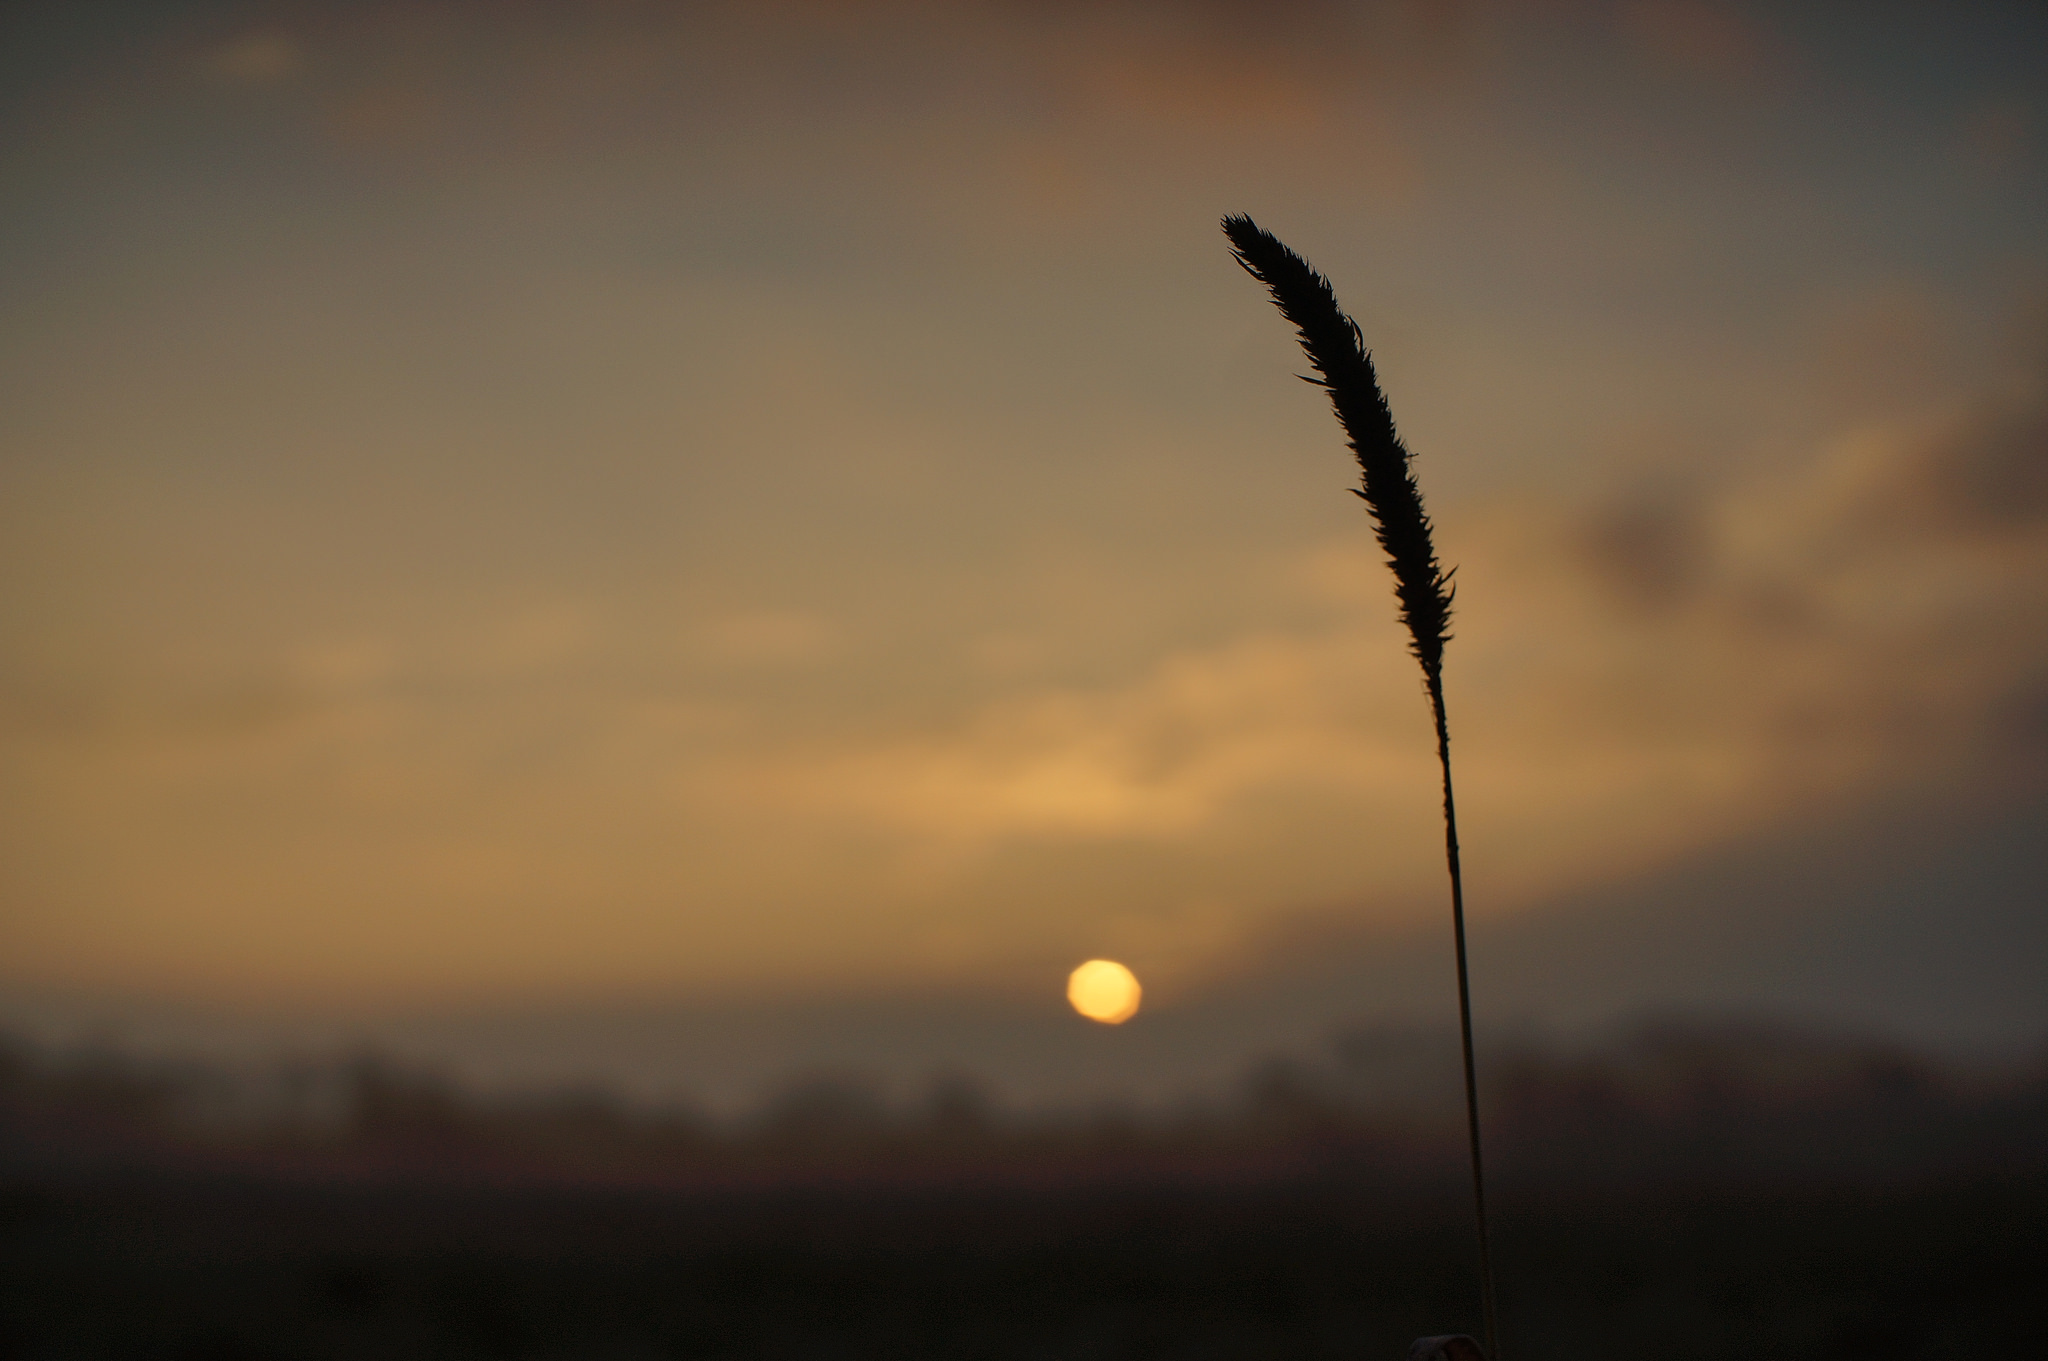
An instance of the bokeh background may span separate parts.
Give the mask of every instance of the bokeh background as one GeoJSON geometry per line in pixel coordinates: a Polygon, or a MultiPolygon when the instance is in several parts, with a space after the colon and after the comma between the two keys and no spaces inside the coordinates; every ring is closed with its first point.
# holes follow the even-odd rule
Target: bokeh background
{"type": "Polygon", "coordinates": [[[1645,1016],[1756,1034],[1869,1036],[1954,1072],[2025,1069],[2048,1019],[2048,17],[2034,4],[1747,4],[1724,0],[568,3],[83,3],[0,10],[0,1012],[21,1081],[189,1064],[275,1096],[284,1071],[429,1071],[479,1100],[577,1086],[632,1105],[742,1121],[782,1093],[972,1091],[1014,1115],[1228,1103],[1265,1061],[1340,1068],[1369,1051],[1377,1098],[1433,1102],[1454,997],[1428,716],[1335,428],[1274,310],[1230,261],[1216,220],[1247,211],[1329,273],[1373,348],[1461,589],[1449,666],[1482,1046],[1492,1055],[1639,1046],[1645,1016]],[[1066,1010],[1066,971],[1100,955],[1137,971],[1146,1008],[1114,1030],[1066,1010]]]}

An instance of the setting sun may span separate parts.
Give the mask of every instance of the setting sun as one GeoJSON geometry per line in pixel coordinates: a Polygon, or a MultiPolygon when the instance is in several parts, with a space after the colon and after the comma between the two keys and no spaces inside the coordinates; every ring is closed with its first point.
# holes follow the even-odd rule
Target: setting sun
{"type": "Polygon", "coordinates": [[[1085,962],[1073,971],[1068,981],[1067,996],[1076,1011],[1092,1020],[1113,1025],[1123,1023],[1138,1011],[1142,993],[1139,982],[1127,967],[1114,961],[1096,959],[1085,962]]]}

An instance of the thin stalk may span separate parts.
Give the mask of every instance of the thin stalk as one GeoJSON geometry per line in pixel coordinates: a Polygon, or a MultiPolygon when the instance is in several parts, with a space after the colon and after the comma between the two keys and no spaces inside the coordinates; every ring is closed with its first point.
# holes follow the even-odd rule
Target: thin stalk
{"type": "Polygon", "coordinates": [[[1476,1080],[1461,867],[1457,829],[1446,710],[1440,674],[1426,678],[1434,718],[1442,778],[1447,863],[1451,889],[1465,1096],[1482,1293],[1482,1319],[1487,1355],[1495,1361],[1500,1361],[1495,1284],[1491,1261],[1476,1080]]]}
{"type": "Polygon", "coordinates": [[[1222,224],[1240,266],[1266,286],[1274,302],[1293,326],[1316,375],[1305,380],[1325,390],[1359,464],[1363,484],[1354,490],[1366,502],[1376,537],[1393,572],[1401,619],[1410,632],[1411,650],[1423,671],[1432,708],[1442,774],[1447,856],[1451,888],[1468,1131],[1479,1251],[1485,1350],[1494,1361],[1500,1361],[1496,1298],[1485,1203],[1462,887],[1442,672],[1453,594],[1451,575],[1436,559],[1430,523],[1411,466],[1411,455],[1399,437],[1358,326],[1341,310],[1329,281],[1293,251],[1244,215],[1231,215],[1222,224]]]}

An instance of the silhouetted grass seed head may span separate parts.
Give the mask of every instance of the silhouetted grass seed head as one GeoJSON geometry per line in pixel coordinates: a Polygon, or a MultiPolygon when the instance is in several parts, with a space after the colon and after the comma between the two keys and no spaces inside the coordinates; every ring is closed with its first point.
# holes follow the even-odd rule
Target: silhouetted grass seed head
{"type": "Polygon", "coordinates": [[[1222,224],[1239,263],[1264,285],[1297,334],[1317,377],[1307,380],[1325,389],[1361,469],[1362,485],[1356,492],[1367,502],[1376,535],[1394,573],[1402,620],[1411,633],[1413,651],[1433,686],[1439,681],[1452,604],[1451,573],[1441,569],[1433,549],[1431,526],[1409,465],[1410,454],[1400,440],[1358,327],[1339,305],[1329,281],[1293,251],[1244,215],[1229,215],[1222,224]]]}

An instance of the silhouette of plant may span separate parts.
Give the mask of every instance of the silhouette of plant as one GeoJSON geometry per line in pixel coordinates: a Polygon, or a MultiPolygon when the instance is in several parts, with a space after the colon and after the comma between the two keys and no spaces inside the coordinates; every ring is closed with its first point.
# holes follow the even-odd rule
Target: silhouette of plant
{"type": "Polygon", "coordinates": [[[1482,1285],[1482,1310],[1487,1354],[1498,1361],[1500,1354],[1486,1208],[1472,1033],[1464,910],[1442,668],[1453,596],[1452,573],[1440,568],[1409,452],[1399,437],[1358,326],[1341,308],[1328,279],[1246,215],[1229,215],[1221,223],[1241,267],[1265,285],[1285,318],[1296,327],[1302,348],[1319,377],[1303,379],[1325,390],[1361,469],[1362,486],[1354,491],[1366,502],[1375,533],[1393,571],[1401,619],[1411,634],[1411,651],[1422,667],[1434,721],[1441,768],[1447,858],[1451,890],[1468,1130],[1482,1285]]]}

